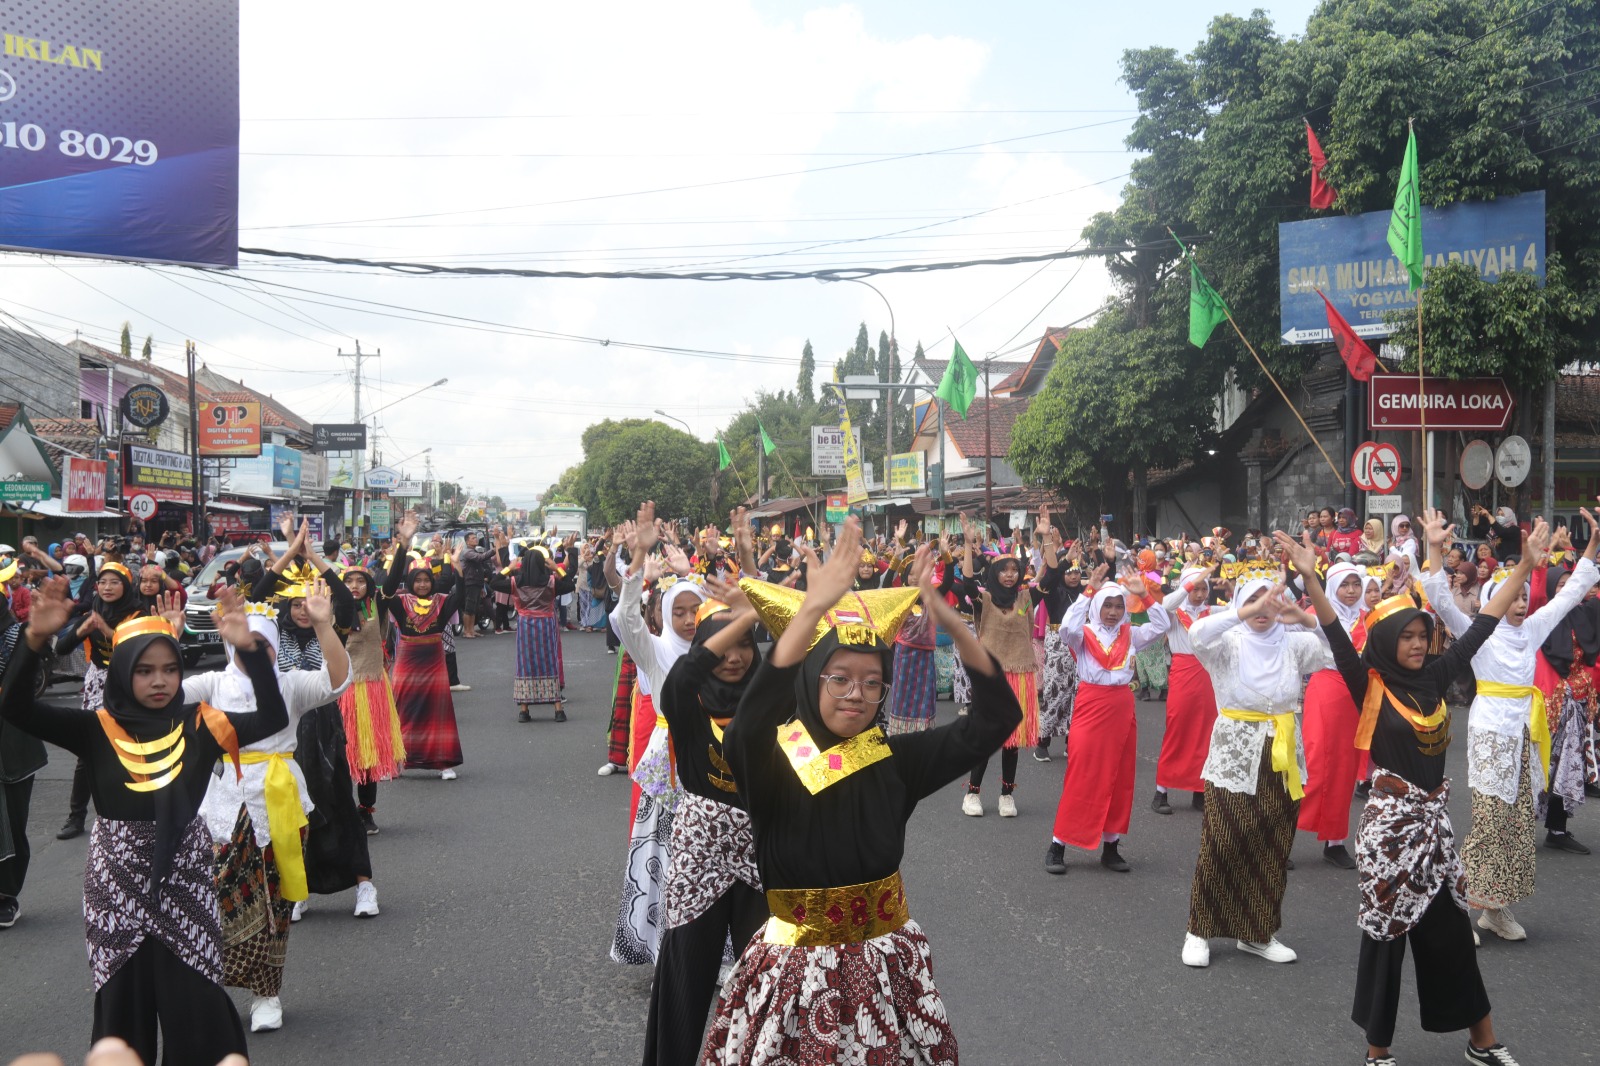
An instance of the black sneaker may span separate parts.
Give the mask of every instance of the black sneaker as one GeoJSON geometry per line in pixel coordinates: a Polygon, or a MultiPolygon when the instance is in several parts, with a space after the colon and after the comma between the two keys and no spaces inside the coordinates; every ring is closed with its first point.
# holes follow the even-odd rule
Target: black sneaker
{"type": "Polygon", "coordinates": [[[568,721],[567,715],[564,710],[560,708],[557,708],[554,715],[554,721],[559,723],[568,721]]]}
{"type": "Polygon", "coordinates": [[[1047,763],[1051,761],[1049,750],[1047,745],[1040,745],[1033,751],[1033,756],[1036,761],[1043,763],[1047,763]]]}
{"type": "Polygon", "coordinates": [[[1591,798],[1600,798],[1600,786],[1594,783],[1586,782],[1584,786],[1585,796],[1591,798]]]}
{"type": "Polygon", "coordinates": [[[1358,782],[1355,788],[1355,795],[1364,800],[1370,796],[1371,788],[1371,784],[1370,780],[1363,780],[1358,782]]]}
{"type": "Polygon", "coordinates": [[[1368,1056],[1365,1060],[1366,1066],[1397,1066],[1397,1059],[1391,1054],[1387,1054],[1376,1058],[1368,1056]]]}
{"type": "Polygon", "coordinates": [[[373,808],[359,807],[358,813],[366,835],[377,835],[380,831],[375,822],[373,808]]]}
{"type": "Polygon", "coordinates": [[[84,834],[85,829],[84,819],[69,817],[56,835],[57,840],[68,840],[84,834]]]}
{"type": "Polygon", "coordinates": [[[1131,867],[1120,855],[1117,842],[1108,842],[1103,845],[1100,861],[1103,866],[1115,872],[1124,873],[1131,871],[1131,867]]]}
{"type": "Polygon", "coordinates": [[[0,929],[7,929],[13,926],[20,914],[20,902],[16,897],[4,896],[0,898],[0,929]]]}
{"type": "Polygon", "coordinates": [[[1162,702],[1166,702],[1168,699],[1168,690],[1166,686],[1159,689],[1157,697],[1157,701],[1162,702]]]}
{"type": "Polygon", "coordinates": [[[1168,801],[1167,793],[1157,790],[1151,803],[1151,809],[1156,813],[1162,815],[1171,815],[1173,811],[1168,801]]]}
{"type": "Polygon", "coordinates": [[[1192,794],[1191,803],[1192,810],[1203,810],[1205,805],[1204,802],[1204,791],[1197,791],[1192,794]]]}
{"type": "Polygon", "coordinates": [[[1342,869],[1353,870],[1357,868],[1357,864],[1343,844],[1323,848],[1323,857],[1324,861],[1342,869]]]}
{"type": "Polygon", "coordinates": [[[1548,831],[1544,843],[1547,848],[1583,855],[1591,855],[1591,849],[1577,841],[1574,835],[1569,832],[1562,832],[1548,831]]]}
{"type": "Polygon", "coordinates": [[[1492,1066],[1519,1066],[1517,1061],[1503,1044],[1497,1043],[1487,1048],[1477,1048],[1469,1042],[1465,1057],[1467,1062],[1492,1066]]]}
{"type": "Polygon", "coordinates": [[[524,707],[519,713],[517,720],[520,723],[528,723],[532,720],[529,711],[524,707]]]}
{"type": "Polygon", "coordinates": [[[1064,854],[1064,844],[1053,842],[1049,845],[1045,861],[1045,868],[1048,873],[1056,875],[1063,875],[1067,873],[1067,867],[1064,854]]]}

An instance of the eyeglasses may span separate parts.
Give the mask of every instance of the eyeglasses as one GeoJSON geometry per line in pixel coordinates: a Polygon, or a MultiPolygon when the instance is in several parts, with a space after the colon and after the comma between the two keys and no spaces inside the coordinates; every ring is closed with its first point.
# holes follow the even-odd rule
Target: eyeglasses
{"type": "Polygon", "coordinates": [[[861,681],[842,675],[821,675],[827,692],[834,699],[846,699],[859,691],[863,701],[872,704],[880,704],[885,697],[888,686],[878,678],[861,681]]]}

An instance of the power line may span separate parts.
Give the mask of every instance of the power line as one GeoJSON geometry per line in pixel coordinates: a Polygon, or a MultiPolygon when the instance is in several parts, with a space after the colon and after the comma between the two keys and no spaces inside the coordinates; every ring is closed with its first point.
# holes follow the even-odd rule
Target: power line
{"type": "MultiPolygon", "coordinates": [[[[739,110],[658,113],[646,112],[539,113],[494,115],[332,116],[319,115],[292,117],[287,116],[247,117],[241,121],[266,123],[285,122],[297,123],[320,122],[447,121],[541,120],[624,118],[712,117],[717,116],[758,117],[739,110]]],[[[1133,114],[1137,109],[997,109],[809,110],[781,111],[762,111],[759,117],[840,116],[953,115],[1035,115],[1074,114],[1133,114]]]]}

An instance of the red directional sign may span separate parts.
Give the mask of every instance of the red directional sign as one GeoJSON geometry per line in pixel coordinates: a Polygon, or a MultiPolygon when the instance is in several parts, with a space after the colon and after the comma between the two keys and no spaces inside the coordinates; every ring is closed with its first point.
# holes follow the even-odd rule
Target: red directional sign
{"type": "Polygon", "coordinates": [[[1433,430],[1496,432],[1504,430],[1509,423],[1514,407],[1511,392],[1503,380],[1496,378],[1474,378],[1454,380],[1426,377],[1420,395],[1416,375],[1374,374],[1369,383],[1369,422],[1372,430],[1416,430],[1422,428],[1420,413],[1421,399],[1426,399],[1426,429],[1433,430]]]}
{"type": "Polygon", "coordinates": [[[1365,442],[1356,449],[1351,458],[1351,478],[1356,487],[1363,491],[1387,494],[1393,492],[1399,484],[1401,473],[1401,464],[1399,451],[1389,443],[1365,442]]]}

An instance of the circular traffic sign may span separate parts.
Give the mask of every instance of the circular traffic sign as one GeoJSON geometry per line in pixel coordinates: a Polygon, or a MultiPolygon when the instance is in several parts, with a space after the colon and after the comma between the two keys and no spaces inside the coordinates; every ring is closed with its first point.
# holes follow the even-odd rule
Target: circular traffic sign
{"type": "Polygon", "coordinates": [[[1531,470],[1531,452],[1527,441],[1519,435],[1512,435],[1504,439],[1500,445],[1495,457],[1495,473],[1502,484],[1509,488],[1514,488],[1522,484],[1527,478],[1531,470]]]}
{"type": "Polygon", "coordinates": [[[1351,477],[1356,487],[1364,491],[1385,494],[1393,492],[1398,486],[1401,475],[1401,464],[1399,452],[1392,444],[1376,442],[1364,442],[1353,453],[1351,461],[1351,477]]]}
{"type": "Polygon", "coordinates": [[[1470,441],[1463,451],[1460,462],[1460,472],[1462,480],[1466,487],[1475,491],[1485,487],[1493,475],[1495,462],[1494,451],[1487,442],[1480,440],[1470,441]]]}
{"type": "Polygon", "coordinates": [[[135,517],[142,521],[147,521],[156,515],[158,505],[156,499],[152,495],[140,493],[130,496],[128,503],[129,511],[135,517]]]}

